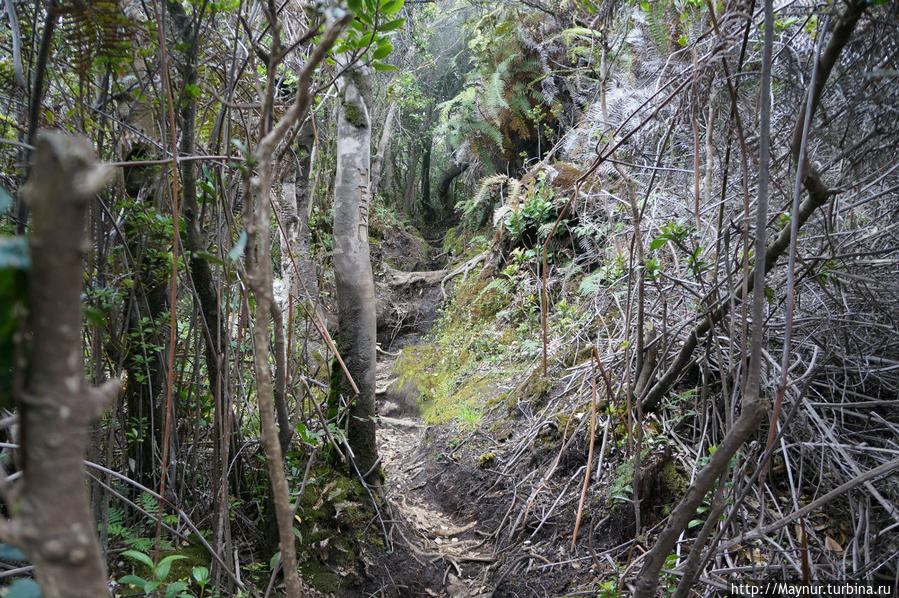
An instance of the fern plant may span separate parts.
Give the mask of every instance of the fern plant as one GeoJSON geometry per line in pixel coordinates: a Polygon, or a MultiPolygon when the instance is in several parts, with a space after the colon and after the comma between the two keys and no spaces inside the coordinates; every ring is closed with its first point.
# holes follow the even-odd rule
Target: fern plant
{"type": "Polygon", "coordinates": [[[460,213],[463,226],[470,229],[478,229],[486,224],[492,212],[493,204],[488,201],[495,186],[508,183],[508,192],[502,204],[513,209],[517,209],[521,190],[521,184],[519,180],[503,174],[498,174],[484,178],[475,194],[468,199],[459,202],[456,206],[456,210],[460,213]]]}
{"type": "Polygon", "coordinates": [[[544,48],[533,39],[515,11],[502,9],[495,12],[497,21],[492,27],[486,27],[483,18],[476,27],[475,37],[468,45],[475,53],[475,67],[469,76],[466,86],[452,99],[440,105],[440,128],[451,146],[459,147],[466,144],[489,172],[495,172],[521,160],[521,154],[549,130],[545,125],[556,118],[553,105],[558,90],[553,82],[554,74],[544,48]]]}

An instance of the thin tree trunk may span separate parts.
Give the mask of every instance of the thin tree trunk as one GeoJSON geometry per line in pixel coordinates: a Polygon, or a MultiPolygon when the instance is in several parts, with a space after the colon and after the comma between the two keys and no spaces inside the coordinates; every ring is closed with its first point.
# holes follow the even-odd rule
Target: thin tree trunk
{"type": "MultiPolygon", "coordinates": [[[[796,242],[789,229],[784,229],[772,244],[765,246],[765,227],[767,223],[769,148],[768,129],[770,116],[768,102],[773,34],[773,9],[771,0],[767,0],[765,9],[766,39],[763,62],[762,115],[762,132],[760,142],[760,179],[756,239],[757,260],[765,265],[753,268],[753,321],[752,342],[748,377],[739,417],[711,456],[709,462],[698,474],[684,497],[671,514],[666,526],[647,555],[636,582],[635,598],[650,598],[655,595],[660,571],[683,531],[717,478],[726,471],[731,458],[745,441],[755,434],[767,410],[769,401],[761,395],[760,385],[762,350],[762,330],[765,299],[763,284],[766,273],[791,242],[796,242]]],[[[793,227],[794,235],[815,209],[826,202],[831,195],[804,154],[812,117],[830,70],[848,41],[867,4],[860,0],[849,5],[839,19],[827,47],[821,55],[815,57],[811,86],[806,97],[806,107],[800,111],[800,117],[795,126],[793,140],[800,139],[800,144],[792,143],[791,154],[798,165],[797,186],[803,181],[809,196],[801,206],[793,227]],[[803,176],[803,165],[808,172],[803,176]]],[[[692,550],[701,550],[700,546],[694,546],[692,550]]]]}
{"type": "Polygon", "coordinates": [[[256,311],[253,329],[254,366],[261,432],[261,440],[265,453],[268,472],[272,485],[273,495],[287,595],[292,598],[299,598],[301,586],[298,575],[292,520],[293,515],[283,463],[283,456],[274,417],[272,375],[269,363],[269,328],[274,300],[272,286],[273,279],[270,252],[270,213],[269,196],[271,185],[271,162],[259,164],[262,174],[250,183],[252,198],[247,199],[245,217],[248,234],[248,276],[250,287],[256,299],[256,311]]]}
{"type": "Polygon", "coordinates": [[[380,479],[374,421],[375,405],[376,325],[374,287],[368,242],[370,141],[370,120],[362,90],[367,83],[366,76],[357,69],[344,75],[338,82],[340,90],[334,211],[334,267],[337,291],[338,313],[338,346],[348,369],[360,392],[355,397],[345,376],[339,376],[339,390],[351,404],[347,423],[348,439],[356,467],[369,483],[378,483],[380,479]]]}
{"type": "MultiPolygon", "coordinates": [[[[294,529],[294,509],[291,503],[283,463],[283,459],[274,417],[272,378],[269,362],[269,336],[268,329],[273,301],[273,279],[270,240],[270,205],[274,166],[271,161],[276,148],[292,126],[305,116],[312,99],[310,88],[312,75],[351,18],[352,14],[347,14],[329,26],[312,52],[298,78],[296,99],[270,130],[266,123],[271,103],[265,101],[260,128],[264,134],[254,153],[258,174],[251,177],[247,172],[248,197],[245,204],[244,215],[248,239],[247,246],[248,278],[250,287],[256,299],[256,315],[253,332],[254,364],[261,429],[261,439],[265,454],[278,528],[280,553],[287,598],[300,598],[305,587],[298,576],[294,529]]],[[[270,100],[274,82],[275,64],[269,64],[266,97],[270,100]]]]}
{"type": "Polygon", "coordinates": [[[419,201],[421,213],[426,222],[432,222],[434,217],[433,207],[430,202],[430,169],[433,138],[429,132],[424,141],[424,150],[422,160],[421,189],[421,196],[419,201]]]}
{"type": "MultiPolygon", "coordinates": [[[[185,228],[184,243],[190,253],[189,272],[200,306],[203,324],[204,352],[208,383],[214,406],[213,417],[213,541],[216,552],[222,554],[227,565],[232,566],[230,550],[224,550],[229,524],[227,513],[228,499],[229,441],[231,434],[226,422],[232,419],[229,377],[223,370],[225,366],[224,354],[227,337],[215,282],[209,261],[200,255],[207,250],[207,240],[202,228],[201,215],[198,199],[196,162],[184,161],[181,167],[182,201],[185,228]]],[[[197,30],[191,27],[192,22],[179,2],[167,2],[184,48],[183,84],[186,89],[197,84],[197,30]]],[[[180,154],[191,155],[195,152],[196,99],[188,93],[185,97],[180,113],[181,124],[180,154]]],[[[234,491],[238,491],[242,469],[239,458],[232,470],[234,491]]]]}
{"type": "Polygon", "coordinates": [[[80,331],[82,322],[81,301],[83,230],[88,203],[104,183],[108,170],[98,166],[89,141],[49,132],[37,134],[32,171],[54,175],[35,177],[25,188],[25,196],[35,215],[30,242],[32,255],[30,328],[34,335],[27,389],[19,398],[23,435],[24,473],[21,499],[9,502],[12,497],[5,486],[4,498],[14,518],[0,521],[0,539],[19,545],[35,567],[36,577],[45,598],[74,598],[84,596],[108,596],[106,565],[99,548],[95,523],[91,517],[89,497],[82,464],[89,439],[88,429],[118,394],[119,380],[113,380],[100,387],[91,387],[85,381],[80,331]]]}
{"type": "Polygon", "coordinates": [[[282,454],[286,454],[289,449],[293,434],[293,427],[290,421],[287,400],[287,351],[285,339],[283,314],[277,302],[272,302],[272,308],[274,339],[275,367],[275,381],[273,394],[278,423],[278,436],[282,454]]]}

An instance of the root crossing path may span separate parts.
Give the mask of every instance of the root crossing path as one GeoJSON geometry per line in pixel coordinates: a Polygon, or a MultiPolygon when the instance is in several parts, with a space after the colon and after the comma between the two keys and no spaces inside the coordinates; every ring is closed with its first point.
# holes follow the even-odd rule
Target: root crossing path
{"type": "MultiPolygon", "coordinates": [[[[421,571],[442,569],[442,575],[421,575],[418,579],[421,589],[415,595],[449,598],[488,598],[493,595],[493,587],[489,581],[495,560],[492,539],[477,520],[461,520],[443,511],[438,504],[436,487],[440,472],[428,467],[433,453],[426,444],[426,427],[414,408],[398,408],[385,400],[396,355],[386,351],[379,351],[377,369],[377,390],[379,401],[380,424],[377,433],[378,446],[385,476],[384,495],[393,512],[395,542],[400,542],[410,553],[409,568],[420,567],[421,571]]],[[[445,277],[446,271],[408,273],[434,276],[414,276],[417,283],[438,288],[445,277]]],[[[394,338],[393,346],[407,346],[418,341],[424,331],[419,329],[394,338]]],[[[434,312],[428,320],[433,321],[440,301],[426,302],[425,310],[434,312]]]]}

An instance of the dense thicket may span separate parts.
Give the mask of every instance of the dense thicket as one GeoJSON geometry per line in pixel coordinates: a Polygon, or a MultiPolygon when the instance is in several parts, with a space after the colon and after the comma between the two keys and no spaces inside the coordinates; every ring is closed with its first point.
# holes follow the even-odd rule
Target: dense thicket
{"type": "Polygon", "coordinates": [[[67,567],[95,583],[108,572],[72,547],[99,545],[118,587],[166,595],[399,595],[615,595],[632,583],[636,595],[707,593],[739,580],[847,578],[897,587],[899,405],[897,186],[899,4],[872,0],[775,3],[746,0],[423,2],[352,0],[342,3],[120,0],[99,2],[5,2],[0,20],[0,388],[2,445],[0,579],[26,593],[31,561],[46,596],[82,595],[59,582],[67,567]],[[481,543],[457,554],[415,539],[423,528],[404,504],[407,491],[383,455],[423,468],[413,484],[481,543]],[[80,491],[78,476],[52,476],[45,460],[63,445],[71,473],[86,442],[90,514],[74,499],[69,536],[34,515],[35,495],[80,491]],[[404,456],[388,429],[391,399],[432,426],[404,456]],[[43,396],[61,389],[66,410],[117,379],[122,389],[97,422],[93,406],[72,420],[43,396]],[[72,198],[88,199],[87,215],[53,220],[42,203],[72,198]],[[47,226],[79,277],[64,276],[46,264],[47,226]],[[69,320],[48,324],[37,288],[67,299],[69,320]],[[89,177],[91,154],[110,166],[111,180],[89,177]],[[48,128],[88,139],[44,136],[48,128]]]}

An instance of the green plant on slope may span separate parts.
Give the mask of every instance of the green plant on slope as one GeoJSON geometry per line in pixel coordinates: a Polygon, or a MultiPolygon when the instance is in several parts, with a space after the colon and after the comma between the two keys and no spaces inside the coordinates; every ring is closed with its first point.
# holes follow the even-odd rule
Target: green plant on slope
{"type": "Polygon", "coordinates": [[[137,575],[126,575],[120,579],[119,583],[131,585],[143,591],[145,595],[149,595],[158,590],[164,590],[162,595],[166,598],[196,598],[188,592],[189,584],[181,580],[172,582],[167,582],[173,561],[188,558],[183,555],[169,555],[160,560],[157,565],[147,554],[136,550],[128,550],[121,554],[146,566],[152,575],[152,579],[145,579],[137,575]]]}

